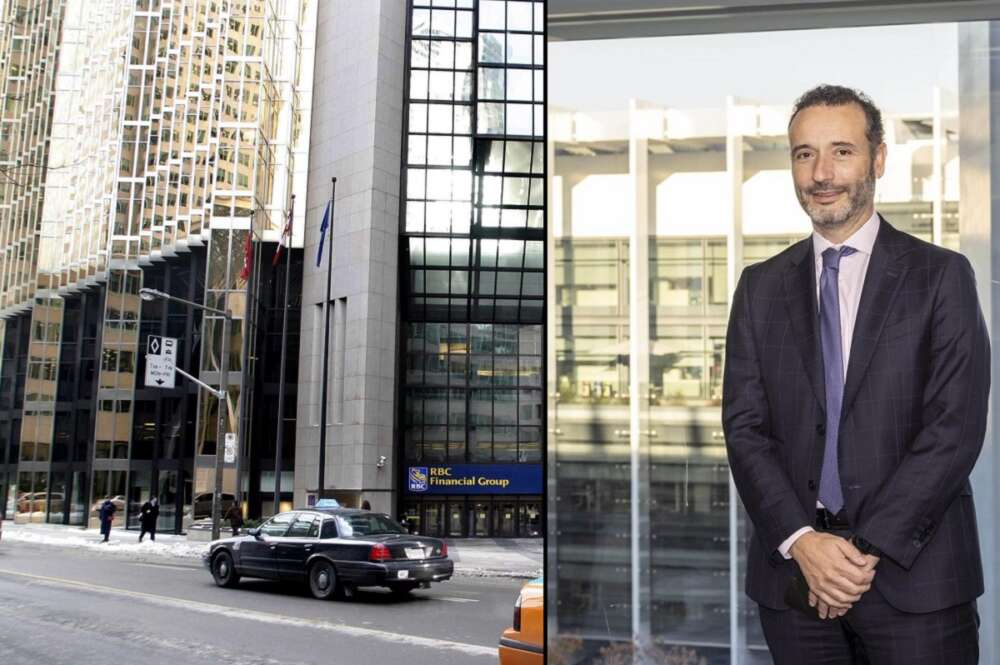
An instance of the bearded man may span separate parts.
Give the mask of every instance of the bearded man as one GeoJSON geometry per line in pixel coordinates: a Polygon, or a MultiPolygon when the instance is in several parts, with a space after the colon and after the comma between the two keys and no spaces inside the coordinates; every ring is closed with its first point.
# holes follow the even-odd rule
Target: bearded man
{"type": "Polygon", "coordinates": [[[881,112],[865,94],[845,87],[825,85],[807,91],[796,103],[789,124],[790,157],[796,195],[812,222],[813,234],[778,255],[743,272],[734,296],[726,346],[723,417],[728,452],[735,483],[754,527],[747,563],[746,592],[757,603],[764,634],[776,664],[977,665],[979,618],[974,601],[985,589],[969,475],[982,448],[986,425],[990,373],[989,344],[970,264],[961,254],[929,244],[894,228],[875,209],[875,185],[886,169],[881,112]]]}

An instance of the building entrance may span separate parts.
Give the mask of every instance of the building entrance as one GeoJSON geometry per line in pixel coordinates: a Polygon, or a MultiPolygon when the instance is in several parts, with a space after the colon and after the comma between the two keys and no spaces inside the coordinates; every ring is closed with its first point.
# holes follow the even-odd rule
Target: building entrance
{"type": "Polygon", "coordinates": [[[509,497],[476,497],[463,497],[407,499],[404,503],[400,519],[406,522],[412,531],[428,536],[457,538],[472,537],[517,538],[542,537],[543,531],[541,515],[542,499],[537,496],[509,497]]]}

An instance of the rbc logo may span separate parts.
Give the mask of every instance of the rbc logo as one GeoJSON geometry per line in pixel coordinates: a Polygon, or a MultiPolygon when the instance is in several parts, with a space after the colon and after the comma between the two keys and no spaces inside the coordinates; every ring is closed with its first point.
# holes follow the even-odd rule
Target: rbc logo
{"type": "Polygon", "coordinates": [[[410,492],[426,492],[428,489],[428,467],[409,467],[408,484],[410,492]]]}

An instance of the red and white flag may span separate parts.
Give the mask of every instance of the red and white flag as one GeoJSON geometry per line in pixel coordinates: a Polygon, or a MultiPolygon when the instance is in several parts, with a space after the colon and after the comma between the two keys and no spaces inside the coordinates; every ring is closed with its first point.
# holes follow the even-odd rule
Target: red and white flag
{"type": "Polygon", "coordinates": [[[289,245],[291,241],[292,220],[294,209],[294,198],[293,203],[289,210],[288,218],[280,239],[279,244],[272,261],[272,267],[276,267],[278,264],[285,248],[286,237],[289,245]]]}

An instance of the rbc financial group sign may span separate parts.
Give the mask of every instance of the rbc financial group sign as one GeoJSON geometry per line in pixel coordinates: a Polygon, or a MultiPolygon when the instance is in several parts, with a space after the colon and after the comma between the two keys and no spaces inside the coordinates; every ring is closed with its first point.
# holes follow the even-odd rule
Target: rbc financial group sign
{"type": "Polygon", "coordinates": [[[407,492],[413,494],[541,494],[543,486],[542,477],[542,464],[496,464],[494,465],[458,465],[412,466],[408,468],[407,479],[407,492]]]}

